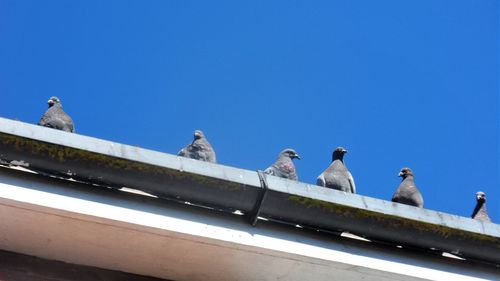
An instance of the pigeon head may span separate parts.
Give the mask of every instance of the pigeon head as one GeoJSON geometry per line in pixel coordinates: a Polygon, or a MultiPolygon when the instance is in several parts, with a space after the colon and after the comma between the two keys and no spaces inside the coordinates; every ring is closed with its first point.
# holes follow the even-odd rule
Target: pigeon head
{"type": "Polygon", "coordinates": [[[61,102],[59,98],[55,96],[53,96],[47,101],[50,108],[52,106],[56,104],[62,105],[61,104],[61,102]]]}
{"type": "Polygon", "coordinates": [[[333,151],[332,156],[332,161],[336,160],[338,159],[343,160],[343,156],[348,152],[345,148],[341,147],[338,147],[333,151]]]}
{"type": "Polygon", "coordinates": [[[301,159],[297,152],[295,150],[288,148],[287,148],[280,153],[280,157],[282,156],[291,158],[292,159],[296,158],[300,160],[301,159]]]}
{"type": "Polygon", "coordinates": [[[400,171],[398,176],[403,178],[404,179],[409,176],[413,176],[413,173],[411,169],[406,167],[404,168],[402,168],[401,171],[400,171]]]}
{"type": "Polygon", "coordinates": [[[486,196],[484,192],[480,191],[479,190],[476,194],[476,200],[479,202],[485,202],[486,200],[486,196]]]}
{"type": "Polygon", "coordinates": [[[194,138],[195,140],[200,139],[205,137],[202,131],[200,130],[196,130],[194,133],[194,138]]]}

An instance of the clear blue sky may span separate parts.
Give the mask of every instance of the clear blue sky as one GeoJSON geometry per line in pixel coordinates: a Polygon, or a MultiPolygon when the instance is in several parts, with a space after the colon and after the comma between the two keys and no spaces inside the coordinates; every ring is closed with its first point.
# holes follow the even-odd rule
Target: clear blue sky
{"type": "Polygon", "coordinates": [[[301,181],[315,183],[316,177],[329,165],[333,148],[340,145],[350,150],[345,159],[355,179],[359,194],[390,200],[401,179],[396,177],[401,167],[408,166],[414,170],[416,182],[423,194],[426,208],[469,217],[475,204],[475,192],[481,190],[487,192],[489,212],[495,222],[500,222],[499,145],[499,9],[497,0],[329,1],[16,1],[0,0],[0,116],[36,124],[47,106],[46,101],[52,94],[60,97],[66,111],[74,118],[78,133],[174,154],[191,140],[194,129],[202,129],[215,148],[220,163],[253,170],[266,168],[283,148],[294,147],[304,159],[296,162],[301,181]]]}

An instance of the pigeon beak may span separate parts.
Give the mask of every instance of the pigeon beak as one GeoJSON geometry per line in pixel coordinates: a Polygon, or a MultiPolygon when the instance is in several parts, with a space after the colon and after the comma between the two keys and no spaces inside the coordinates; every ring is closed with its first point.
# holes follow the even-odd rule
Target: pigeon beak
{"type": "Polygon", "coordinates": [[[297,154],[295,154],[294,158],[296,158],[300,160],[301,160],[301,157],[297,154]]]}
{"type": "Polygon", "coordinates": [[[399,172],[398,177],[402,177],[403,175],[403,173],[401,172],[399,172]]]}
{"type": "Polygon", "coordinates": [[[343,151],[344,153],[348,153],[348,151],[344,149],[343,151]]]}
{"type": "Polygon", "coordinates": [[[54,101],[50,99],[46,102],[50,105],[54,104],[54,101]]]}

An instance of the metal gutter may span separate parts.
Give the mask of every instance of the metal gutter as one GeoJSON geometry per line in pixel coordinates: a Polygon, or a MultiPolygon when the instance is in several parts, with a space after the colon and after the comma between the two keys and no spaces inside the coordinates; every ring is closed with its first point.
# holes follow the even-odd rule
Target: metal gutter
{"type": "MultiPolygon", "coordinates": [[[[0,249],[47,259],[173,280],[237,281],[300,281],[304,280],[325,281],[335,280],[406,281],[441,280],[468,281],[499,280],[500,272],[495,266],[445,257],[418,250],[400,249],[393,246],[336,236],[321,232],[311,231],[260,219],[257,227],[252,227],[244,217],[146,196],[140,196],[127,192],[118,192],[101,187],[93,188],[87,184],[29,173],[12,168],[0,168],[0,249]]],[[[0,279],[9,280],[1,269],[5,263],[0,256],[0,279]]]]}
{"type": "Polygon", "coordinates": [[[0,159],[6,162],[24,165],[29,168],[51,174],[55,174],[87,182],[115,187],[127,187],[141,190],[165,198],[189,202],[229,212],[238,210],[249,216],[251,221],[257,213],[261,217],[328,231],[347,231],[372,239],[399,245],[446,251],[464,257],[500,265],[500,225],[478,221],[467,218],[353,194],[349,194],[317,186],[269,176],[259,177],[257,172],[188,159],[172,155],[42,127],[21,122],[0,118],[0,159]]]}

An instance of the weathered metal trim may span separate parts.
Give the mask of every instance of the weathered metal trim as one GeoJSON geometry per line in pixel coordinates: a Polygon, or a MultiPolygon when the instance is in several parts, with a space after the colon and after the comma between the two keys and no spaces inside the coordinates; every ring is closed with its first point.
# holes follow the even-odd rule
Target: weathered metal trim
{"type": "Polygon", "coordinates": [[[266,201],[261,210],[260,216],[293,224],[331,231],[347,231],[372,240],[390,242],[397,245],[439,250],[455,254],[463,257],[492,262],[500,265],[500,225],[474,220],[467,218],[363,196],[273,177],[268,177],[268,189],[266,201]]]}
{"type": "Polygon", "coordinates": [[[259,215],[263,217],[330,231],[348,231],[371,239],[382,240],[398,245],[409,245],[417,247],[438,249],[474,259],[500,264],[500,225],[480,221],[353,194],[349,194],[329,189],[270,176],[266,178],[268,187],[265,200],[261,200],[263,189],[259,176],[256,172],[203,162],[121,144],[0,118],[0,158],[7,162],[16,161],[33,169],[61,175],[88,182],[116,187],[126,186],[167,198],[190,202],[226,211],[239,210],[250,215],[260,201],[259,215]]]}
{"type": "Polygon", "coordinates": [[[259,177],[256,172],[200,161],[107,141],[20,122],[0,118],[0,159],[9,162],[21,163],[28,168],[50,174],[54,174],[64,177],[70,177],[77,180],[113,187],[127,187],[141,190],[161,197],[184,201],[215,208],[230,211],[239,210],[247,213],[252,210],[259,194],[261,189],[259,177]]]}

